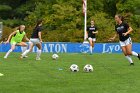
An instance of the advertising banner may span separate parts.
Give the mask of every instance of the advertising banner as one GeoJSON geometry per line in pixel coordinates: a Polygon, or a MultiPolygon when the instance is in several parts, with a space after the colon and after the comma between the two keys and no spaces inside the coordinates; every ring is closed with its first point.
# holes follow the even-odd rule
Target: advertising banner
{"type": "MultiPolygon", "coordinates": [[[[59,42],[46,42],[42,43],[42,52],[51,53],[89,53],[89,44],[77,43],[59,42]]],[[[93,51],[95,53],[121,53],[122,51],[120,46],[119,43],[96,43],[94,48],[93,51]]],[[[7,52],[10,48],[10,44],[1,44],[0,47],[0,52],[7,52]]],[[[133,50],[137,52],[140,52],[140,43],[133,43],[133,50]]],[[[13,51],[16,52],[21,52],[22,48],[23,47],[17,46],[15,50],[13,51]]],[[[37,51],[37,47],[34,47],[33,50],[33,52],[36,52],[37,51]]]]}

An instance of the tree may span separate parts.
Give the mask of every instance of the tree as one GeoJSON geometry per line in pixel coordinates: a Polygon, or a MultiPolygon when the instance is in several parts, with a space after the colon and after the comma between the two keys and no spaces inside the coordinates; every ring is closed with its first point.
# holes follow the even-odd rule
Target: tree
{"type": "MultiPolygon", "coordinates": [[[[35,24],[37,19],[42,19],[44,20],[44,24],[43,39],[46,41],[60,41],[69,42],[67,41],[74,42],[81,42],[83,41],[84,25],[84,17],[82,11],[82,0],[30,0],[16,0],[15,4],[15,0],[11,1],[12,0],[1,0],[0,2],[0,6],[1,20],[4,22],[5,26],[12,27],[14,27],[21,24],[25,24],[28,31],[27,35],[28,34],[31,34],[31,30],[32,30],[35,24]]],[[[115,32],[114,29],[114,15],[117,13],[122,14],[133,28],[134,30],[133,35],[137,36],[134,38],[137,42],[138,40],[138,33],[140,25],[140,0],[88,0],[87,13],[87,24],[89,25],[91,19],[94,19],[99,29],[98,42],[106,42],[111,33],[115,32]],[[104,33],[105,35],[101,34],[104,33]]]]}

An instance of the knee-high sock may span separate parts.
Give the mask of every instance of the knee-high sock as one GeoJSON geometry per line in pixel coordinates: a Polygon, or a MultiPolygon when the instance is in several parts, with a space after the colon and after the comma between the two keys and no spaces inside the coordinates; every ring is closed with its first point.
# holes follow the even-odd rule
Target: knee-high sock
{"type": "Polygon", "coordinates": [[[94,47],[92,47],[92,51],[94,51],[94,47]]]}
{"type": "Polygon", "coordinates": [[[37,57],[40,57],[41,55],[41,50],[38,50],[37,53],[37,57]]]}
{"type": "Polygon", "coordinates": [[[92,53],[92,49],[93,49],[91,45],[89,49],[90,51],[90,53],[92,53]]]}
{"type": "Polygon", "coordinates": [[[9,55],[13,50],[11,48],[6,54],[4,57],[5,58],[7,58],[9,55]]]}
{"type": "Polygon", "coordinates": [[[137,53],[133,51],[132,50],[132,55],[138,57],[138,53],[137,53]]]}
{"type": "Polygon", "coordinates": [[[22,51],[23,54],[27,49],[27,47],[21,47],[22,51]]]}
{"type": "Polygon", "coordinates": [[[133,63],[132,58],[129,56],[125,56],[127,60],[131,63],[133,63]]]}
{"type": "Polygon", "coordinates": [[[30,51],[31,50],[26,50],[23,54],[22,52],[22,57],[25,57],[30,51]]]}

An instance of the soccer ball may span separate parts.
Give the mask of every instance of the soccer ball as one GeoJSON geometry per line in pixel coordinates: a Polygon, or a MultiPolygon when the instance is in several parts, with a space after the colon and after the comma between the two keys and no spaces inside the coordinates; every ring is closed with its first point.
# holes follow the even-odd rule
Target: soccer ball
{"type": "Polygon", "coordinates": [[[86,65],[85,65],[83,70],[86,72],[92,72],[94,70],[92,66],[93,65],[88,64],[86,65]]]}
{"type": "Polygon", "coordinates": [[[78,65],[74,64],[73,63],[70,67],[70,70],[73,72],[78,72],[79,70],[79,69],[78,65]]]}
{"type": "Polygon", "coordinates": [[[4,76],[4,74],[0,73],[0,76],[4,76]]]}
{"type": "Polygon", "coordinates": [[[57,59],[60,57],[56,54],[53,54],[52,57],[52,59],[56,60],[57,59]]]}

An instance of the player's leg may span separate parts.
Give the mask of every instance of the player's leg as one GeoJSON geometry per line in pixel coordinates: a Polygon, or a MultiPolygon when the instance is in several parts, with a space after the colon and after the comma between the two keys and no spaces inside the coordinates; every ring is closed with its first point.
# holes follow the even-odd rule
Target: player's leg
{"type": "Polygon", "coordinates": [[[132,51],[132,44],[128,44],[126,47],[127,53],[127,55],[132,55],[138,57],[140,60],[140,58],[139,54],[134,51],[132,51]]]}
{"type": "Polygon", "coordinates": [[[130,55],[127,55],[127,51],[126,46],[123,46],[121,47],[124,54],[127,60],[129,61],[130,65],[134,65],[133,61],[130,55]]]}
{"type": "Polygon", "coordinates": [[[42,50],[41,52],[42,48],[42,47],[41,43],[36,44],[37,48],[38,47],[36,60],[42,60],[40,58],[42,50]]]}
{"type": "Polygon", "coordinates": [[[23,54],[27,49],[28,45],[24,42],[21,42],[16,45],[21,46],[22,52],[23,54]]]}
{"type": "Polygon", "coordinates": [[[140,55],[134,51],[132,51],[132,42],[131,38],[128,38],[126,41],[126,43],[127,47],[126,45],[127,53],[128,55],[132,55],[138,57],[140,61],[140,55]]]}
{"type": "Polygon", "coordinates": [[[31,42],[29,42],[29,49],[27,50],[23,53],[22,54],[21,58],[25,57],[28,53],[32,51],[34,44],[31,42]]]}
{"type": "Polygon", "coordinates": [[[92,38],[88,38],[90,46],[89,48],[91,55],[92,53],[93,47],[93,43],[92,38]]]}
{"type": "Polygon", "coordinates": [[[21,46],[26,47],[28,45],[24,42],[21,42],[16,44],[17,46],[21,46]]]}
{"type": "Polygon", "coordinates": [[[96,38],[93,38],[92,41],[92,50],[94,50],[94,46],[96,41],[96,38]]]}
{"type": "Polygon", "coordinates": [[[125,46],[121,46],[122,51],[125,56],[127,56],[126,46],[125,48],[125,46]]]}
{"type": "Polygon", "coordinates": [[[11,48],[6,54],[4,57],[5,58],[7,58],[11,52],[15,49],[16,44],[11,44],[11,48]]]}
{"type": "Polygon", "coordinates": [[[126,42],[124,41],[125,42],[120,41],[120,46],[121,44],[122,51],[128,61],[129,61],[130,65],[134,65],[134,64],[130,55],[127,54],[126,42]]]}

